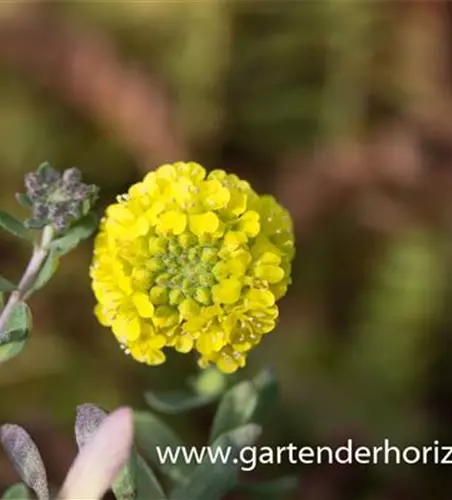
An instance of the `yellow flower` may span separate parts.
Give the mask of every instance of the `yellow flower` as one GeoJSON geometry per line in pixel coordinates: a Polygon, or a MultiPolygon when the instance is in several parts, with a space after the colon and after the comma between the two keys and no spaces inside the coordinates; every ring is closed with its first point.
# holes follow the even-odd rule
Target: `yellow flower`
{"type": "Polygon", "coordinates": [[[199,366],[204,367],[214,363],[222,372],[231,373],[245,365],[248,352],[260,342],[263,335],[274,329],[278,316],[277,300],[284,295],[290,282],[291,264],[294,254],[294,241],[291,217],[271,195],[259,196],[246,181],[218,169],[207,174],[203,167],[195,163],[179,162],[162,166],[150,173],[108,208],[97,235],[91,269],[92,286],[97,302],[95,313],[102,325],[110,327],[124,349],[140,362],[157,365],[165,361],[165,347],[184,353],[195,350],[199,353],[199,366]]]}

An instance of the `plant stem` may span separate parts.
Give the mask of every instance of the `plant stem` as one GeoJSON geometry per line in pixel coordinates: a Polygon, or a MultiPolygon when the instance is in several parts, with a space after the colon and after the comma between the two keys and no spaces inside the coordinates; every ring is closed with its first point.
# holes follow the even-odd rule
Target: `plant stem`
{"type": "Polygon", "coordinates": [[[35,247],[32,256],[22,277],[18,285],[16,290],[12,292],[5,306],[0,315],[0,342],[2,339],[4,330],[12,310],[16,304],[25,298],[32,287],[49,253],[49,245],[53,237],[53,230],[51,226],[46,226],[43,231],[40,243],[35,247]]]}

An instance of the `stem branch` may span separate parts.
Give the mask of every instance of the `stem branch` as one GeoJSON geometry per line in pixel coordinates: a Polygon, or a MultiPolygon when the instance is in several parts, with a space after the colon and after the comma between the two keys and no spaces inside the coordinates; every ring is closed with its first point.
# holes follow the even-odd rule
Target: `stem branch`
{"type": "Polygon", "coordinates": [[[32,256],[20,281],[16,290],[12,292],[4,308],[0,314],[0,341],[3,340],[4,330],[9,319],[11,313],[15,305],[26,297],[34,284],[45,261],[49,253],[49,245],[53,237],[53,230],[51,226],[46,226],[43,231],[41,240],[38,246],[35,247],[32,256]]]}

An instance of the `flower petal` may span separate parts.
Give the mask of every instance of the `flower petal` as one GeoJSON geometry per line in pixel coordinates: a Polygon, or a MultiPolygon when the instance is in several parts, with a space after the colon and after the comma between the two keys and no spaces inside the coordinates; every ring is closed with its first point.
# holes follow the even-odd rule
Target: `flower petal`
{"type": "Polygon", "coordinates": [[[231,304],[237,301],[240,297],[242,287],[242,283],[236,278],[229,278],[222,281],[218,284],[213,287],[212,291],[212,295],[215,303],[231,304]]]}
{"type": "Polygon", "coordinates": [[[189,225],[190,229],[193,233],[199,237],[206,233],[213,233],[217,230],[219,225],[219,221],[218,217],[215,213],[211,212],[206,212],[202,214],[195,214],[189,216],[189,225]]]}
{"type": "Polygon", "coordinates": [[[151,318],[154,313],[154,307],[148,295],[142,292],[133,293],[132,300],[137,310],[139,315],[144,318],[151,318]]]}

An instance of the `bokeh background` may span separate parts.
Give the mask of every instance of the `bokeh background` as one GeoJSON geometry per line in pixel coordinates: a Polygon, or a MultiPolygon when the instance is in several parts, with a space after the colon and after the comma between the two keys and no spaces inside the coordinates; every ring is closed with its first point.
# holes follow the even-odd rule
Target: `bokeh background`
{"type": "MultiPolygon", "coordinates": [[[[281,382],[281,400],[259,444],[340,445],[352,437],[356,443],[379,446],[385,438],[398,445],[452,444],[452,3],[445,1],[186,1],[121,1],[0,2],[0,199],[2,208],[24,217],[13,196],[22,189],[23,175],[47,159],[56,168],[80,167],[87,181],[101,186],[100,209],[159,164],[179,160],[196,160],[210,169],[223,168],[248,179],[259,191],[274,193],[293,215],[297,239],[297,255],[293,272],[293,284],[281,304],[281,323],[251,356],[248,366],[239,377],[250,377],[263,367],[272,366],[281,382]]],[[[19,357],[0,367],[0,420],[25,424],[40,446],[53,482],[60,483],[76,451],[72,429],[76,405],[89,401],[110,409],[122,403],[145,409],[143,392],[182,388],[186,377],[197,373],[192,357],[174,355],[160,368],[141,366],[122,353],[111,334],[97,324],[92,312],[94,303],[88,276],[92,239],[67,256],[50,285],[30,301],[36,324],[29,344],[19,357]]],[[[297,473],[301,485],[292,498],[307,500],[362,500],[447,499],[452,493],[451,466],[300,466],[286,463],[247,474],[249,479],[297,473]]],[[[167,419],[190,443],[203,444],[215,408],[211,408],[167,419]]],[[[0,235],[1,274],[17,280],[28,258],[28,250],[4,234],[0,235]]],[[[0,459],[0,491],[17,479],[3,455],[0,459]]]]}

